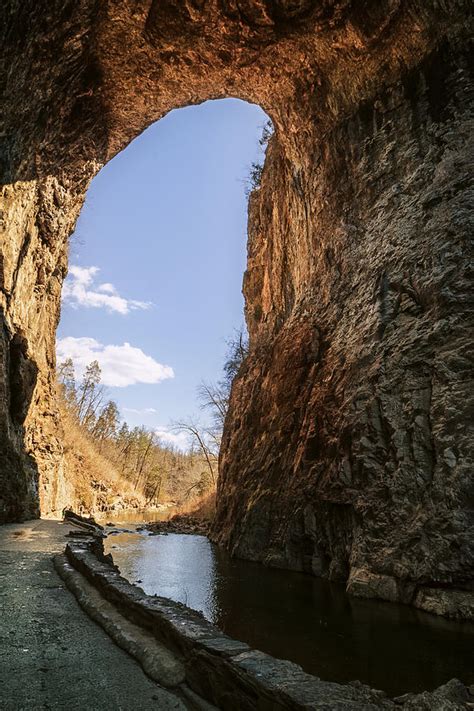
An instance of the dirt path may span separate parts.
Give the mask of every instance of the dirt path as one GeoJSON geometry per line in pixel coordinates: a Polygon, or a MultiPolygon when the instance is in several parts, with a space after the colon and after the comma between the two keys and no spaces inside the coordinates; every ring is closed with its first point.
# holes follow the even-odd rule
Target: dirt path
{"type": "Polygon", "coordinates": [[[36,711],[64,709],[82,711],[137,711],[152,709],[180,711],[185,708],[179,699],[150,680],[132,658],[116,646],[102,630],[85,615],[54,570],[52,555],[63,550],[69,526],[59,522],[43,520],[0,526],[0,710],[5,711],[36,711]]]}

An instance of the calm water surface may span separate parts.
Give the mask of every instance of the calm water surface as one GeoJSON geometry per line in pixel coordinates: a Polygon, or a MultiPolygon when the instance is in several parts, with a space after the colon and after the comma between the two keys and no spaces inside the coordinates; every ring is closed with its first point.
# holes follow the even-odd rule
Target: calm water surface
{"type": "Polygon", "coordinates": [[[134,532],[109,536],[105,545],[126,578],[139,584],[146,593],[169,597],[203,612],[204,616],[228,634],[274,656],[296,662],[307,671],[327,680],[345,682],[356,679],[394,695],[409,691],[430,690],[454,677],[468,683],[474,683],[474,624],[452,622],[401,605],[351,598],[345,594],[344,587],[303,574],[267,568],[255,563],[233,559],[202,536],[172,534],[155,536],[134,532]]]}

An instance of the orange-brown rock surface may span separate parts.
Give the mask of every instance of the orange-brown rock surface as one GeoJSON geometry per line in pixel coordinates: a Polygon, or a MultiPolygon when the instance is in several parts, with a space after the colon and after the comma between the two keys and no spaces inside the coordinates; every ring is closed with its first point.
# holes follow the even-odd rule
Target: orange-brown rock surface
{"type": "Polygon", "coordinates": [[[0,9],[2,101],[0,161],[2,176],[0,283],[0,522],[61,509],[65,484],[60,427],[52,384],[55,329],[59,315],[61,285],[67,270],[67,246],[89,182],[102,165],[152,122],[174,107],[232,95],[261,104],[276,125],[261,185],[250,199],[248,267],[244,283],[251,352],[235,383],[225,432],[214,537],[239,555],[348,582],[349,590],[357,594],[412,601],[418,587],[455,589],[466,601],[473,575],[472,487],[467,429],[470,417],[468,236],[469,224],[469,148],[472,99],[467,43],[472,30],[468,0],[68,0],[5,0],[0,9]]]}

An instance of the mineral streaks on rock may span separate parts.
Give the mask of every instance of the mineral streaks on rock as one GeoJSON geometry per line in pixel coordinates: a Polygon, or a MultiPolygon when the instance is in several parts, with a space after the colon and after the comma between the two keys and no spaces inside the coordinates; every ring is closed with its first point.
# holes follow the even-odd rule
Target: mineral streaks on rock
{"type": "Polygon", "coordinates": [[[67,268],[67,244],[91,177],[144,128],[171,109],[212,98],[236,96],[262,105],[275,125],[260,189],[250,197],[248,265],[243,285],[252,350],[235,383],[224,437],[217,518],[212,535],[239,555],[344,581],[354,593],[424,603],[436,588],[469,590],[473,553],[467,502],[472,495],[467,430],[470,413],[468,320],[470,316],[467,243],[471,205],[468,200],[471,88],[468,69],[469,3],[462,0],[352,3],[342,0],[139,1],[7,0],[0,9],[4,104],[0,130],[3,189],[0,306],[2,310],[0,391],[1,521],[33,514],[40,500],[44,513],[62,508],[68,486],[61,455],[61,428],[53,398],[54,334],[59,314],[60,290],[67,268]]]}

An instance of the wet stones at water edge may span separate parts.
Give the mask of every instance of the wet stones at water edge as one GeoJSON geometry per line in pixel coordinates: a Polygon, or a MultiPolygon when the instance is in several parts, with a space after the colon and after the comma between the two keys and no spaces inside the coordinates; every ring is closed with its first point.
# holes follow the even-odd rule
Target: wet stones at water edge
{"type": "Polygon", "coordinates": [[[146,530],[152,535],[172,533],[206,535],[209,533],[211,522],[206,519],[186,514],[177,514],[167,520],[151,523],[146,526],[146,530]]]}

